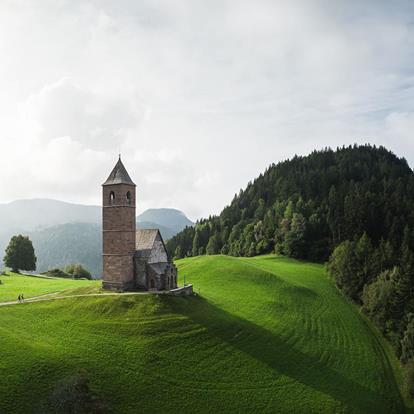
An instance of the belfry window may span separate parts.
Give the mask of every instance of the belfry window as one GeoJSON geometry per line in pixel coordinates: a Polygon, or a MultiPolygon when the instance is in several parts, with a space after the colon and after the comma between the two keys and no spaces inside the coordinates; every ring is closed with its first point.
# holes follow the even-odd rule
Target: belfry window
{"type": "Polygon", "coordinates": [[[126,194],[126,201],[129,206],[131,203],[131,194],[129,190],[126,194]]]}
{"type": "Polygon", "coordinates": [[[110,192],[109,201],[111,205],[115,203],[115,193],[112,191],[110,192]]]}

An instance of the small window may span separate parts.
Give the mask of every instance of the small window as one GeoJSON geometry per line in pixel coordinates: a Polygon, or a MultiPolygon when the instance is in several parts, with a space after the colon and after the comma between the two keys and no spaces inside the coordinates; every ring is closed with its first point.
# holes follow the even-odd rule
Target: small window
{"type": "Polygon", "coordinates": [[[109,200],[111,205],[115,203],[115,194],[112,190],[110,193],[110,200],[109,200]]]}
{"type": "Polygon", "coordinates": [[[131,203],[131,194],[129,190],[126,194],[126,201],[129,206],[131,203]]]}

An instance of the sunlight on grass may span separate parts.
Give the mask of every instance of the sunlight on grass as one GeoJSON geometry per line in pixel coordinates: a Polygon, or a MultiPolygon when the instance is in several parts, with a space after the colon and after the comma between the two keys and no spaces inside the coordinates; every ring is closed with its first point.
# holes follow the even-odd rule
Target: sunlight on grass
{"type": "MultiPolygon", "coordinates": [[[[322,266],[271,256],[247,259],[217,256],[178,260],[181,283],[184,275],[199,294],[193,297],[174,297],[151,295],[77,298],[0,308],[1,355],[0,370],[8,374],[0,376],[0,412],[47,412],[47,398],[57,381],[74,374],[81,367],[87,371],[94,391],[109,403],[114,413],[245,413],[397,413],[402,411],[402,404],[388,360],[389,356],[355,307],[343,299],[332,284],[322,266]]],[[[70,291],[99,292],[99,288],[93,284],[70,291]]]]}

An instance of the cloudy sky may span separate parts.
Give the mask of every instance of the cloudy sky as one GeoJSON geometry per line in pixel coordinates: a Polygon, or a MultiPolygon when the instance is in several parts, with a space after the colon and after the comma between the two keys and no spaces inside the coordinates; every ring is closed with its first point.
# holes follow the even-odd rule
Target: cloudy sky
{"type": "Polygon", "coordinates": [[[0,203],[16,199],[44,197],[91,204],[100,203],[100,187],[116,161],[119,151],[138,188],[139,212],[149,207],[177,207],[193,219],[219,212],[237,192],[271,163],[328,146],[368,142],[387,146],[414,166],[414,1],[351,0],[255,1],[233,0],[96,0],[0,0],[0,203]]]}

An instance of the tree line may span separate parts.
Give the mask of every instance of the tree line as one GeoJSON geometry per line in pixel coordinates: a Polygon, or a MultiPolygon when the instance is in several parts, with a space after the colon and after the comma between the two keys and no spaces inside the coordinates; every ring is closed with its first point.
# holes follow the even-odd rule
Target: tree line
{"type": "Polygon", "coordinates": [[[194,227],[188,227],[167,242],[167,247],[171,256],[177,258],[209,254],[226,254],[236,256],[251,256],[275,252],[296,258],[322,262],[326,261],[335,248],[345,240],[352,240],[366,232],[375,245],[386,239],[397,251],[402,244],[404,229],[407,224],[412,226],[414,219],[413,205],[414,191],[413,173],[404,159],[399,158],[383,147],[365,145],[344,147],[334,150],[328,148],[303,157],[297,156],[290,160],[273,165],[234,197],[230,205],[225,208],[220,215],[198,221],[194,227]]]}
{"type": "MultiPolygon", "coordinates": [[[[22,270],[27,271],[35,271],[36,269],[37,259],[32,241],[30,240],[28,236],[18,235],[12,237],[6,249],[4,258],[3,259],[4,264],[12,270],[12,272],[18,273],[22,270]]],[[[92,279],[91,273],[80,264],[72,264],[67,266],[66,266],[64,270],[58,268],[52,269],[42,273],[43,275],[47,275],[53,277],[60,277],[77,279],[81,278],[92,279]]]]}
{"type": "Polygon", "coordinates": [[[167,242],[167,247],[172,257],[178,258],[208,254],[226,254],[236,256],[251,256],[269,253],[283,254],[294,258],[320,262],[328,262],[328,268],[337,285],[347,296],[360,305],[362,310],[379,328],[393,346],[397,355],[406,367],[406,383],[409,393],[414,396],[414,175],[406,160],[397,156],[385,148],[368,145],[354,145],[333,150],[329,148],[314,152],[305,157],[296,156],[292,159],[271,166],[255,180],[237,194],[220,215],[198,221],[194,227],[188,227],[167,242]]]}

